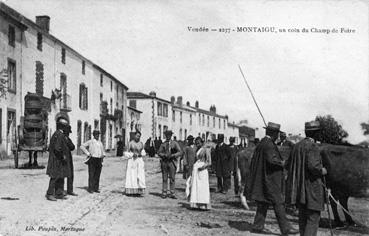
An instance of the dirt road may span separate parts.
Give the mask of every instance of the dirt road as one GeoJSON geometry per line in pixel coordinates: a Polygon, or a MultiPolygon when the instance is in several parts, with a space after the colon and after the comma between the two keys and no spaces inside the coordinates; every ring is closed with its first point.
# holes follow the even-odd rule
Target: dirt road
{"type": "MultiPolygon", "coordinates": [[[[251,205],[251,210],[247,211],[241,208],[238,198],[231,192],[225,195],[212,192],[211,197],[213,210],[208,211],[199,211],[189,210],[184,191],[185,184],[181,174],[177,174],[176,185],[178,199],[161,199],[161,177],[158,160],[146,158],[145,162],[147,191],[144,197],[129,197],[122,194],[125,172],[126,161],[116,157],[105,158],[101,179],[101,193],[90,194],[86,191],[87,179],[87,166],[83,164],[83,157],[78,156],[74,158],[75,168],[75,192],[79,195],[75,197],[71,196],[66,200],[59,200],[55,202],[47,201],[44,196],[48,185],[48,178],[45,173],[45,169],[18,169],[0,168],[0,182],[0,235],[7,235],[253,235],[250,231],[255,211],[255,205],[251,205]]],[[[356,209],[361,221],[368,221],[369,202],[365,200],[354,200],[350,202],[356,209]]],[[[265,227],[278,235],[279,231],[273,211],[269,211],[265,227]]],[[[335,231],[335,235],[363,235],[369,232],[365,229],[349,228],[347,230],[335,231]]],[[[319,228],[319,235],[329,235],[328,228],[319,228]]],[[[296,217],[288,216],[296,228],[298,226],[296,217]]],[[[211,176],[211,190],[216,188],[215,178],[211,176]]],[[[45,163],[46,158],[40,161],[45,163]]]]}

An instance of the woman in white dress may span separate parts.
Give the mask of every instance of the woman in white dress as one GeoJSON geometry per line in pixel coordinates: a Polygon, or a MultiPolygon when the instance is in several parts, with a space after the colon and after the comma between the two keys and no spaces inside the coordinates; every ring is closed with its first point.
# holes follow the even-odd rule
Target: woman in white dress
{"type": "Polygon", "coordinates": [[[127,164],[126,176],[125,187],[125,191],[124,191],[126,195],[143,195],[146,187],[145,182],[145,177],[144,162],[142,157],[143,155],[143,144],[140,140],[141,134],[139,131],[136,131],[134,140],[130,141],[128,148],[128,154],[126,151],[125,156],[129,158],[127,164]]]}
{"type": "Polygon", "coordinates": [[[211,208],[210,202],[210,198],[209,179],[208,169],[211,165],[211,157],[209,148],[204,147],[204,142],[199,136],[195,140],[195,144],[197,148],[196,156],[197,160],[194,165],[190,182],[190,197],[189,195],[190,207],[193,208],[207,210],[211,208]]]}

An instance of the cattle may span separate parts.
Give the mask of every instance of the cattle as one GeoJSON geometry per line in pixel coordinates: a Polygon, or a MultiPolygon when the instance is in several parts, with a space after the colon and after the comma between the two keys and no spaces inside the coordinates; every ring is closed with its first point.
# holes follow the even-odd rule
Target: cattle
{"type": "MultiPolygon", "coordinates": [[[[348,201],[349,197],[367,197],[369,188],[369,149],[353,146],[345,146],[325,144],[320,144],[319,148],[321,152],[323,164],[328,169],[328,174],[326,177],[326,183],[328,188],[331,189],[332,196],[339,201],[342,206],[346,209],[348,209],[348,201]]],[[[247,148],[238,152],[238,162],[240,182],[244,187],[242,188],[247,188],[247,182],[251,160],[254,148],[247,148]]],[[[336,226],[341,226],[343,224],[339,216],[336,203],[332,199],[330,201],[336,226]]],[[[291,150],[289,147],[279,147],[280,152],[284,160],[288,160],[291,150]]],[[[356,224],[348,214],[344,212],[346,220],[348,224],[356,224]]],[[[248,208],[244,194],[241,193],[241,202],[244,207],[248,208]]]]}

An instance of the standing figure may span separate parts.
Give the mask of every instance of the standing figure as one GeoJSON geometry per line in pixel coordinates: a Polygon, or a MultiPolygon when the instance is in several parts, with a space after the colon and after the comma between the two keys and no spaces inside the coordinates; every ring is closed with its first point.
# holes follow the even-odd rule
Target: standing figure
{"type": "Polygon", "coordinates": [[[287,219],[284,206],[284,202],[281,186],[283,179],[283,170],[284,162],[275,143],[274,143],[278,137],[280,128],[279,124],[268,122],[268,126],[266,128],[266,136],[263,138],[255,149],[251,163],[250,190],[251,198],[257,202],[257,208],[252,231],[256,233],[265,233],[264,226],[266,216],[269,205],[273,206],[274,210],[282,235],[298,233],[298,231],[292,228],[287,219]]]}
{"type": "Polygon", "coordinates": [[[72,133],[70,124],[64,132],[66,141],[69,151],[67,157],[67,163],[70,169],[70,173],[71,172],[69,177],[67,177],[67,194],[73,196],[77,196],[77,194],[73,192],[74,171],[73,160],[71,150],[72,152],[75,148],[75,146],[72,141],[69,137],[69,134],[72,133]]]}
{"type": "Polygon", "coordinates": [[[175,192],[175,186],[176,162],[177,158],[181,156],[182,154],[179,144],[175,141],[171,139],[173,133],[169,130],[167,130],[166,132],[165,130],[166,142],[162,143],[159,149],[158,154],[161,159],[161,165],[163,182],[162,189],[162,198],[166,198],[167,196],[168,182],[168,178],[169,176],[170,186],[170,192],[169,197],[175,199],[176,199],[175,192]]]}
{"type": "Polygon", "coordinates": [[[285,139],[287,138],[287,136],[285,132],[281,132],[280,135],[280,140],[277,144],[278,146],[282,146],[291,147],[291,149],[294,145],[294,143],[293,143],[289,140],[285,139]]]}
{"type": "Polygon", "coordinates": [[[232,163],[232,159],[231,152],[229,148],[224,142],[224,135],[219,133],[217,141],[218,143],[214,151],[215,158],[217,182],[218,188],[218,192],[225,194],[227,193],[231,186],[231,179],[232,163]]]}
{"type": "Polygon", "coordinates": [[[183,159],[183,163],[184,169],[183,173],[184,179],[188,179],[192,174],[192,170],[193,166],[196,161],[196,148],[194,142],[194,137],[191,135],[190,134],[187,138],[187,145],[184,149],[183,152],[184,152],[183,159]]]}
{"type": "Polygon", "coordinates": [[[116,155],[120,157],[121,156],[123,156],[124,146],[123,138],[120,134],[118,137],[117,147],[117,151],[116,155]]]}
{"type": "Polygon", "coordinates": [[[144,162],[142,157],[144,152],[143,149],[143,144],[140,140],[141,134],[138,130],[137,132],[136,130],[134,139],[130,142],[128,147],[128,151],[132,156],[128,159],[126,173],[125,191],[124,191],[126,195],[143,195],[146,187],[145,182],[145,177],[144,162]]]}
{"type": "Polygon", "coordinates": [[[63,189],[64,187],[64,178],[71,176],[70,170],[67,159],[70,151],[68,147],[64,133],[65,133],[69,124],[68,118],[64,116],[57,117],[56,124],[57,130],[55,131],[50,140],[49,151],[49,156],[47,168],[46,173],[50,177],[49,186],[46,195],[46,199],[52,201],[56,201],[56,199],[66,199],[63,189]]]}
{"type": "Polygon", "coordinates": [[[322,158],[320,154],[319,148],[316,142],[319,136],[320,128],[320,123],[317,121],[305,122],[305,130],[306,138],[297,143],[292,150],[290,158],[291,158],[289,167],[287,183],[287,193],[289,193],[286,197],[287,202],[298,206],[299,212],[299,228],[301,236],[312,236],[317,235],[320,217],[320,212],[324,210],[324,199],[323,176],[327,174],[327,170],[322,166],[322,158]]]}
{"type": "Polygon", "coordinates": [[[211,156],[209,148],[204,147],[204,141],[198,136],[195,141],[196,147],[196,155],[197,161],[194,163],[190,182],[190,194],[189,199],[191,208],[195,208],[199,209],[208,210],[211,208],[210,201],[209,176],[208,169],[211,165],[211,156]]]}
{"type": "Polygon", "coordinates": [[[231,169],[233,173],[234,181],[234,191],[235,195],[238,195],[239,193],[239,186],[238,169],[238,155],[237,157],[238,147],[234,144],[235,142],[235,137],[230,137],[229,140],[230,141],[229,148],[231,155],[231,169]]]}
{"type": "Polygon", "coordinates": [[[102,168],[103,158],[106,156],[102,142],[99,139],[100,130],[94,130],[93,133],[93,138],[84,143],[80,146],[80,149],[87,155],[87,159],[85,163],[88,164],[88,173],[89,177],[88,178],[88,192],[91,193],[95,192],[99,193],[99,186],[100,176],[102,168]]]}

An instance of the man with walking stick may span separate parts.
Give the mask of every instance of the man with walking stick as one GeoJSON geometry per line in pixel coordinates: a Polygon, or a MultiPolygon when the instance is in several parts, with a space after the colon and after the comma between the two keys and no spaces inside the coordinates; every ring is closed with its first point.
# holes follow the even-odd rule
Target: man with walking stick
{"type": "Polygon", "coordinates": [[[323,167],[319,148],[316,142],[319,136],[320,128],[320,123],[317,121],[305,122],[305,130],[306,138],[301,141],[294,146],[291,152],[290,159],[287,183],[287,191],[286,201],[291,204],[297,204],[299,211],[299,228],[301,236],[312,236],[317,235],[320,217],[320,212],[324,210],[324,202],[325,194],[323,184],[323,179],[327,172],[326,168],[323,167]]]}

